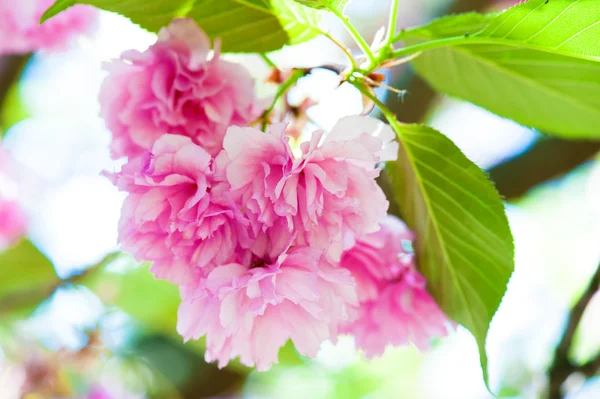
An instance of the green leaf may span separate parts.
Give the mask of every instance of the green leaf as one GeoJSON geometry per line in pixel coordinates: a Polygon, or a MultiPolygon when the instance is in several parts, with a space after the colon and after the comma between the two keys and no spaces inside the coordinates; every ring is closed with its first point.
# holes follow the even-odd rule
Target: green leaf
{"type": "Polygon", "coordinates": [[[30,117],[29,111],[25,105],[19,91],[17,84],[13,84],[6,94],[0,110],[0,138],[2,138],[9,129],[18,123],[30,117]]]}
{"type": "Polygon", "coordinates": [[[317,26],[319,18],[316,11],[301,6],[290,0],[119,0],[58,0],[43,15],[42,22],[56,15],[60,12],[76,4],[87,4],[124,15],[144,28],[156,32],[161,28],[168,25],[174,17],[192,17],[212,39],[220,38],[223,52],[266,52],[276,50],[287,44],[295,44],[312,38],[321,33],[317,26]]]}
{"type": "Polygon", "coordinates": [[[341,12],[345,7],[349,0],[294,0],[296,2],[312,8],[321,9],[335,9],[341,12]]]}
{"type": "Polygon", "coordinates": [[[180,301],[178,287],[167,282],[155,279],[146,266],[135,267],[128,265],[128,270],[115,272],[105,269],[99,269],[79,282],[93,291],[108,305],[114,305],[131,314],[150,329],[171,334],[175,332],[177,316],[177,309],[180,301]]]}
{"type": "Polygon", "coordinates": [[[470,12],[461,14],[446,16],[436,19],[427,25],[403,30],[394,39],[394,41],[403,40],[407,38],[411,38],[420,37],[432,39],[438,39],[443,37],[462,36],[466,33],[473,34],[478,32],[486,28],[491,20],[496,17],[495,13],[482,14],[474,12],[470,12]]]}
{"type": "Polygon", "coordinates": [[[402,125],[392,120],[392,126],[399,136],[401,144],[398,161],[389,163],[386,168],[392,179],[395,197],[400,207],[404,220],[417,233],[416,246],[417,259],[420,270],[427,279],[429,291],[448,316],[468,329],[474,336],[479,347],[481,364],[487,382],[487,358],[485,350],[485,343],[489,325],[504,295],[508,281],[514,267],[514,249],[512,236],[502,202],[498,193],[482,171],[462,154],[460,150],[445,136],[430,127],[415,125],[402,125]]]}
{"type": "Polygon", "coordinates": [[[289,38],[288,44],[297,44],[313,38],[323,33],[319,26],[321,17],[319,13],[297,4],[292,0],[235,0],[239,3],[252,7],[265,13],[270,14],[278,18],[289,38]]]}
{"type": "Polygon", "coordinates": [[[54,292],[60,281],[51,262],[28,240],[22,240],[20,243],[0,254],[0,315],[5,316],[9,314],[18,316],[27,313],[32,310],[46,298],[54,292]]]}
{"type": "Polygon", "coordinates": [[[436,89],[484,107],[501,116],[510,118],[524,125],[567,138],[600,138],[600,97],[598,93],[600,89],[600,9],[597,0],[535,0],[519,5],[500,13],[478,19],[474,14],[449,17],[425,27],[410,30],[401,35],[408,45],[423,45],[433,49],[425,51],[413,61],[417,71],[436,89]]]}

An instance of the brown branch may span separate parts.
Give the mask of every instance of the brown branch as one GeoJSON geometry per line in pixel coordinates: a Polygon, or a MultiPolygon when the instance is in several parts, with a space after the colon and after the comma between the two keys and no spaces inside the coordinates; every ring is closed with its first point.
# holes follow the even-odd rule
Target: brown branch
{"type": "Polygon", "coordinates": [[[562,399],[562,394],[561,389],[564,382],[570,375],[576,372],[580,372],[587,376],[593,375],[597,372],[600,365],[600,352],[596,358],[583,365],[578,365],[573,363],[568,356],[576,330],[590,301],[600,288],[600,265],[599,265],[587,288],[570,312],[569,319],[564,333],[556,349],[553,363],[551,365],[548,372],[549,382],[549,399],[562,399]]]}
{"type": "Polygon", "coordinates": [[[597,356],[588,362],[583,364],[584,365],[579,366],[578,371],[585,375],[587,377],[592,377],[598,373],[600,369],[600,352],[597,356]]]}
{"type": "Polygon", "coordinates": [[[600,141],[570,141],[557,138],[547,138],[539,141],[529,150],[511,160],[492,168],[489,172],[490,177],[495,183],[496,187],[502,196],[508,200],[518,198],[525,194],[532,188],[542,183],[564,175],[590,159],[600,150],[600,141]]]}

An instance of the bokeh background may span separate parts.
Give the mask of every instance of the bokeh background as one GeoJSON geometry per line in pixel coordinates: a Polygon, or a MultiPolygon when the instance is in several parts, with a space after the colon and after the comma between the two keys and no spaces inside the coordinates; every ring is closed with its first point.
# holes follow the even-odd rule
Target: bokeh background
{"type": "MultiPolygon", "coordinates": [[[[303,358],[288,344],[280,354],[280,364],[262,374],[235,363],[222,370],[203,361],[203,341],[184,344],[175,329],[178,294],[176,287],[155,280],[145,268],[119,252],[116,243],[120,206],[124,197],[100,172],[120,167],[108,155],[109,134],[98,114],[97,94],[104,75],[102,63],[118,57],[126,49],[144,50],[157,38],[118,15],[101,12],[92,33],[76,38],[65,51],[3,58],[0,68],[16,67],[20,71],[7,87],[0,120],[4,146],[18,163],[18,185],[1,182],[4,189],[23,203],[30,221],[29,240],[0,255],[0,357],[0,399],[19,399],[21,386],[30,387],[26,398],[87,397],[104,390],[116,398],[192,398],[217,397],[270,398],[368,398],[479,399],[492,398],[484,386],[474,338],[461,327],[424,354],[412,347],[389,348],[383,357],[367,361],[348,338],[342,337],[337,344],[325,343],[316,359],[303,358]],[[16,259],[34,267],[24,268],[20,277],[8,275],[1,266],[16,259]]],[[[491,389],[503,398],[538,398],[546,385],[546,374],[570,308],[586,286],[600,259],[600,163],[595,155],[599,144],[562,142],[463,102],[435,94],[407,68],[400,68],[387,78],[392,86],[409,89],[405,95],[379,93],[404,121],[426,121],[451,138],[478,165],[489,172],[507,203],[508,216],[516,241],[516,269],[490,331],[488,346],[491,389]]],[[[319,103],[308,111],[311,122],[307,128],[330,128],[340,117],[362,111],[361,95],[350,86],[337,87],[335,73],[316,69],[290,93],[290,101],[298,103],[308,96],[319,103]]],[[[447,12],[501,8],[511,3],[474,0],[401,0],[399,27],[419,24],[447,12]]],[[[279,67],[312,66],[338,61],[336,48],[319,39],[272,55],[279,67]]],[[[600,352],[600,295],[595,296],[575,337],[574,359],[584,362],[600,352]]],[[[346,11],[369,39],[386,20],[390,0],[352,1],[346,11]]],[[[572,378],[567,382],[572,389],[568,398],[600,398],[600,379],[572,378]]],[[[234,56],[253,70],[263,95],[268,96],[275,88],[262,83],[269,72],[260,57],[234,56]]],[[[331,19],[331,30],[344,41],[344,30],[331,19]]]]}

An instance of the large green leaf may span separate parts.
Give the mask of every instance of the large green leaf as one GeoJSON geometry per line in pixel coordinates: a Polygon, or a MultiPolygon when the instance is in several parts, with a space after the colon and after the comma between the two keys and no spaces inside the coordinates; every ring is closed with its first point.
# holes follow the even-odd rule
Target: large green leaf
{"type": "Polygon", "coordinates": [[[446,16],[434,20],[426,25],[412,28],[401,31],[395,38],[395,40],[414,40],[418,38],[436,39],[457,36],[464,36],[467,32],[470,36],[486,28],[491,20],[495,18],[497,14],[492,13],[484,14],[473,12],[468,13],[446,16]]]}
{"type": "MultiPolygon", "coordinates": [[[[349,1],[350,0],[293,0],[306,6],[319,9],[335,9],[342,12],[344,8],[349,1]]],[[[398,0],[392,0],[395,1],[400,1],[398,0]]]]}
{"type": "Polygon", "coordinates": [[[400,36],[409,45],[428,43],[437,48],[425,51],[413,61],[417,71],[437,90],[465,99],[525,125],[568,138],[600,138],[600,55],[600,6],[597,0],[535,0],[516,6],[501,13],[479,18],[474,15],[447,17],[428,26],[407,31],[400,36]]]}
{"type": "Polygon", "coordinates": [[[321,32],[317,27],[318,15],[316,10],[312,10],[297,4],[292,0],[123,0],[58,0],[44,14],[42,22],[76,4],[87,4],[124,15],[144,28],[156,32],[176,17],[189,17],[194,19],[212,39],[221,38],[223,52],[264,52],[280,49],[283,45],[297,43],[314,37],[321,32]]]}
{"type": "Polygon", "coordinates": [[[501,301],[514,266],[514,251],[513,240],[502,202],[498,193],[482,171],[464,156],[458,148],[445,136],[429,127],[416,125],[402,125],[392,121],[393,128],[397,133],[401,142],[398,161],[389,163],[386,168],[392,179],[395,197],[399,204],[405,221],[417,233],[416,250],[419,268],[428,281],[428,289],[448,316],[470,330],[478,343],[482,367],[487,380],[487,361],[485,345],[489,324],[501,301]]]}
{"type": "Polygon", "coordinates": [[[28,240],[22,240],[20,243],[0,254],[0,315],[4,317],[8,315],[20,315],[28,312],[54,292],[60,281],[51,262],[28,240]]]}

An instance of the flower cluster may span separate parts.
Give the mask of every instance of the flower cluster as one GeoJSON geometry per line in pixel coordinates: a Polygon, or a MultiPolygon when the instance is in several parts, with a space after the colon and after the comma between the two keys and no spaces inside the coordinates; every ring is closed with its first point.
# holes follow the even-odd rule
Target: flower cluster
{"type": "Polygon", "coordinates": [[[364,350],[368,357],[381,355],[388,345],[399,345],[411,342],[419,348],[427,348],[431,337],[438,337],[446,335],[450,322],[425,289],[425,278],[416,271],[412,251],[413,233],[398,219],[389,215],[378,232],[370,234],[360,239],[353,248],[343,254],[340,265],[351,272],[357,284],[357,291],[360,307],[358,319],[343,326],[343,331],[354,335],[357,346],[364,350]]]}
{"type": "Polygon", "coordinates": [[[213,156],[220,151],[223,138],[228,127],[232,125],[247,125],[261,114],[254,95],[254,82],[247,70],[242,66],[222,59],[217,48],[210,59],[211,45],[210,40],[191,19],[177,19],[159,32],[158,41],[145,52],[129,51],[123,54],[121,59],[106,65],[109,73],[100,92],[101,113],[113,135],[111,150],[114,158],[141,155],[164,133],[188,136],[213,156]]]}
{"type": "Polygon", "coordinates": [[[154,275],[178,285],[182,296],[177,329],[186,340],[206,336],[206,359],[224,365],[238,356],[243,364],[265,370],[277,361],[278,350],[290,339],[302,355],[315,356],[323,340],[334,339],[342,332],[355,334],[360,345],[372,353],[380,353],[385,344],[424,340],[420,333],[430,331],[429,320],[437,328],[445,319],[425,290],[423,279],[408,262],[397,257],[406,254],[399,245],[398,231],[380,225],[386,221],[388,201],[376,181],[379,162],[395,159],[398,148],[391,128],[376,119],[350,116],[339,121],[329,134],[317,131],[294,152],[282,124],[271,125],[266,133],[248,126],[257,112],[254,85],[244,67],[221,60],[217,51],[210,57],[210,41],[192,20],[179,19],[160,32],[158,42],[144,53],[128,53],[123,60],[112,65],[101,95],[102,113],[113,133],[113,156],[129,158],[120,172],[112,176],[116,185],[128,194],[122,210],[118,236],[122,247],[140,260],[151,261],[154,275]],[[390,325],[381,318],[391,315],[390,325]]]}
{"type": "Polygon", "coordinates": [[[75,34],[86,32],[96,17],[96,11],[90,6],[77,5],[63,12],[40,25],[40,20],[43,14],[55,1],[51,0],[0,0],[0,54],[13,53],[26,53],[44,49],[59,49],[65,46],[70,38],[75,34]]]}

